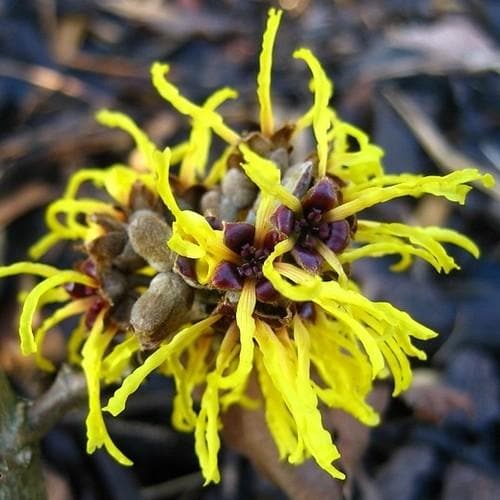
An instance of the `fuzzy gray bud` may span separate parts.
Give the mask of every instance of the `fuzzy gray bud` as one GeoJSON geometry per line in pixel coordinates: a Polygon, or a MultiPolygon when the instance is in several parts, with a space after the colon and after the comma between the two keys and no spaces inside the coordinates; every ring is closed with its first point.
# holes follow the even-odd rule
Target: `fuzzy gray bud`
{"type": "Polygon", "coordinates": [[[135,252],[147,261],[149,265],[158,271],[162,272],[171,270],[175,259],[174,255],[167,246],[167,242],[171,235],[171,230],[167,223],[157,214],[148,210],[139,210],[132,215],[128,230],[129,240],[135,252]]]}
{"type": "Polygon", "coordinates": [[[139,338],[143,348],[150,349],[156,346],[179,326],[187,321],[193,298],[193,290],[189,288],[181,277],[171,272],[157,274],[152,280],[147,291],[142,294],[132,307],[130,319],[131,324],[139,338]]]}

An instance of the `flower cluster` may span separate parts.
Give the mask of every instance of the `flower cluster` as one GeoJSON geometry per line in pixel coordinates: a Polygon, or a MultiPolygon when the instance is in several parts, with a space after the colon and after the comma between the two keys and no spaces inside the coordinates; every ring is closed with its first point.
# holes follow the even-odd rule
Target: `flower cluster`
{"type": "Polygon", "coordinates": [[[229,127],[215,109],[237,93],[226,87],[214,93],[200,106],[189,101],[166,77],[169,67],[156,62],[151,69],[154,87],[178,111],[191,119],[192,127],[187,141],[171,149],[159,150],[131,119],[117,112],[103,111],[96,116],[102,124],[123,129],[131,135],[144,159],[144,171],[120,164],[104,169],[82,169],[73,176],[63,196],[48,207],[46,221],[50,232],[30,250],[36,260],[62,239],[79,241],[83,257],[73,270],[61,270],[40,263],[22,262],[0,269],[0,277],[26,272],[44,278],[25,298],[20,319],[21,350],[26,354],[34,353],[41,368],[53,371],[54,365],[40,354],[44,338],[50,328],[72,316],[81,318],[68,343],[68,361],[82,367],[88,383],[89,411],[87,422],[88,452],[102,446],[122,464],[131,464],[110,440],[101,411],[100,385],[115,382],[121,384],[103,409],[115,416],[122,412],[130,395],[155,371],[174,378],[176,387],[172,423],[179,431],[194,432],[196,451],[206,482],[219,482],[218,458],[221,415],[230,405],[263,406],[268,426],[281,458],[297,464],[310,457],[336,479],[345,476],[333,464],[340,454],[323,424],[319,404],[342,409],[369,426],[377,424],[380,418],[366,400],[375,379],[391,374],[396,396],[412,382],[409,357],[426,358],[412,341],[433,338],[436,334],[387,302],[374,302],[363,296],[349,275],[350,264],[363,257],[400,256],[392,270],[406,270],[416,256],[425,260],[437,270],[447,272],[459,267],[442,245],[452,243],[478,257],[478,247],[466,237],[448,229],[376,222],[360,218],[362,210],[402,196],[418,197],[429,194],[463,204],[473,180],[491,186],[492,177],[469,168],[444,176],[386,175],[381,162],[383,153],[362,131],[341,120],[329,106],[333,87],[312,51],[302,48],[293,55],[304,62],[312,74],[313,105],[293,124],[274,125],[271,96],[272,51],[282,13],[271,8],[263,40],[257,86],[261,129],[240,135],[229,127]],[[298,135],[311,133],[316,146],[307,158],[296,158],[293,146],[298,135]],[[55,301],[61,305],[33,331],[34,313],[55,301]],[[99,200],[79,197],[79,188],[88,181],[102,191],[99,200]],[[211,142],[214,133],[228,144],[220,158],[212,159],[211,142]],[[254,374],[259,381],[260,400],[253,400],[246,393],[247,382],[254,374]],[[196,405],[195,394],[202,396],[196,405]]]}

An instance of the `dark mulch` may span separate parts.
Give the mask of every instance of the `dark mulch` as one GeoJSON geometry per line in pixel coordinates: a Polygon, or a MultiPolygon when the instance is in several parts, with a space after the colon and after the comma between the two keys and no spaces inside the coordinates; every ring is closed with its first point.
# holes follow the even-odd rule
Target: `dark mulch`
{"type": "MultiPolygon", "coordinates": [[[[228,119],[237,128],[251,127],[255,117],[255,79],[260,41],[269,2],[180,0],[166,2],[113,0],[0,0],[0,215],[3,261],[10,262],[26,258],[26,249],[43,231],[43,207],[62,190],[68,175],[79,167],[125,161],[132,144],[122,133],[96,125],[92,113],[104,106],[126,111],[143,124],[159,144],[174,144],[186,134],[188,123],[161,100],[149,83],[149,65],[157,59],[171,63],[171,78],[193,99],[200,102],[217,87],[228,85],[240,89],[240,100],[226,107],[228,119]]],[[[293,6],[282,24],[276,50],[273,89],[281,114],[293,114],[309,102],[306,69],[290,57],[293,49],[302,44],[314,50],[336,83],[334,105],[342,116],[366,130],[387,150],[385,164],[390,172],[443,173],[471,164],[500,176],[500,6],[496,0],[464,0],[451,2],[392,0],[283,0],[282,4],[293,6]]],[[[456,252],[463,271],[439,278],[426,266],[418,264],[402,276],[389,273],[386,261],[366,263],[355,268],[356,275],[372,298],[386,299],[441,333],[437,340],[427,344],[432,369],[445,385],[468,393],[474,404],[473,415],[447,407],[434,423],[402,400],[391,405],[385,423],[375,430],[353,489],[355,498],[411,500],[500,498],[499,408],[500,292],[500,187],[489,193],[473,191],[466,207],[452,206],[426,199],[387,204],[377,210],[376,217],[450,226],[472,236],[482,249],[481,261],[456,252]]],[[[49,486],[53,498],[98,499],[278,499],[280,494],[243,459],[226,449],[221,454],[222,484],[202,489],[191,436],[174,432],[169,425],[171,384],[154,378],[132,400],[123,418],[108,422],[112,436],[137,465],[125,470],[102,452],[86,455],[82,412],[70,415],[43,440],[43,459],[51,472],[49,486]]],[[[0,361],[23,394],[34,395],[47,381],[34,376],[30,364],[14,353],[13,281],[1,281],[2,317],[6,319],[1,336],[0,361]]],[[[52,260],[62,266],[69,259],[64,251],[52,253],[52,260]]],[[[436,405],[431,386],[423,398],[436,405]]]]}

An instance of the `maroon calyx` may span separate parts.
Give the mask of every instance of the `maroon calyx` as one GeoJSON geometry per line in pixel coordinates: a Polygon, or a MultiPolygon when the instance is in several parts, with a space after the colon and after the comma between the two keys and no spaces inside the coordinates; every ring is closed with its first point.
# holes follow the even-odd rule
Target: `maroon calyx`
{"type": "Polygon", "coordinates": [[[351,231],[351,226],[347,220],[339,220],[329,224],[329,236],[324,242],[333,252],[337,254],[342,252],[348,245],[350,241],[351,231]]]}
{"type": "Polygon", "coordinates": [[[102,309],[108,305],[107,301],[101,297],[96,295],[95,299],[85,315],[85,324],[88,329],[92,328],[98,315],[102,310],[102,309]]]}
{"type": "Polygon", "coordinates": [[[244,280],[236,265],[226,261],[222,261],[217,267],[212,278],[212,285],[216,288],[223,290],[242,290],[244,280]]]}
{"type": "MultiPolygon", "coordinates": [[[[97,288],[87,285],[79,283],[69,282],[71,283],[67,283],[63,286],[67,293],[74,299],[79,299],[89,297],[97,294],[97,288]]],[[[97,267],[95,263],[91,258],[87,258],[76,267],[82,273],[97,280],[97,267]]]]}
{"type": "Polygon", "coordinates": [[[234,304],[229,302],[223,302],[219,303],[213,311],[212,314],[216,314],[222,316],[216,323],[212,325],[216,332],[226,333],[231,324],[235,321],[236,317],[236,308],[234,304]]]}
{"type": "Polygon", "coordinates": [[[304,269],[308,270],[312,272],[318,272],[320,269],[323,262],[322,257],[318,254],[316,250],[312,249],[305,248],[297,244],[291,251],[292,256],[298,265],[304,269]]]}
{"type": "Polygon", "coordinates": [[[340,202],[341,193],[339,188],[330,177],[323,177],[306,192],[301,201],[304,213],[314,209],[318,210],[321,214],[337,206],[340,202]]]}
{"type": "Polygon", "coordinates": [[[277,230],[286,235],[290,235],[294,229],[295,223],[295,216],[292,210],[288,208],[283,205],[280,205],[271,217],[271,220],[277,229],[277,230]]]}
{"type": "Polygon", "coordinates": [[[69,282],[71,283],[67,283],[63,286],[66,292],[74,299],[79,299],[88,297],[93,295],[96,293],[96,289],[87,285],[79,283],[69,282]]]}
{"type": "Polygon", "coordinates": [[[310,301],[306,301],[308,302],[297,303],[297,311],[301,319],[308,321],[314,321],[316,317],[316,312],[314,303],[310,301]]]}
{"type": "Polygon", "coordinates": [[[78,270],[83,273],[93,278],[97,279],[98,275],[98,273],[97,266],[95,262],[92,258],[88,258],[81,262],[78,266],[78,270]]]}
{"type": "Polygon", "coordinates": [[[221,221],[216,217],[215,216],[207,215],[209,216],[205,216],[205,218],[213,230],[223,230],[223,225],[221,221]]]}
{"type": "Polygon", "coordinates": [[[190,258],[182,256],[177,256],[175,263],[175,269],[180,275],[189,280],[195,282],[197,281],[196,271],[195,267],[196,261],[190,258]]]}
{"type": "Polygon", "coordinates": [[[269,253],[273,251],[275,246],[281,241],[286,240],[286,235],[279,231],[273,229],[268,231],[264,237],[262,245],[263,248],[269,251],[269,253]]]}
{"type": "MultiPolygon", "coordinates": [[[[78,283],[71,282],[65,284],[64,288],[73,299],[93,298],[92,302],[85,314],[85,324],[87,328],[91,329],[98,315],[105,307],[109,306],[108,300],[100,294],[100,290],[99,286],[94,287],[78,283]]],[[[78,270],[84,274],[97,280],[99,280],[97,267],[93,259],[88,258],[77,266],[78,270]]]]}
{"type": "Polygon", "coordinates": [[[256,284],[256,290],[255,288],[257,300],[264,303],[275,303],[279,299],[280,295],[273,286],[266,278],[261,278],[263,279],[258,280],[256,284]]]}
{"type": "Polygon", "coordinates": [[[224,236],[223,241],[226,246],[239,255],[242,249],[246,245],[253,245],[255,237],[255,228],[252,224],[240,222],[240,223],[226,223],[224,225],[224,236]]]}

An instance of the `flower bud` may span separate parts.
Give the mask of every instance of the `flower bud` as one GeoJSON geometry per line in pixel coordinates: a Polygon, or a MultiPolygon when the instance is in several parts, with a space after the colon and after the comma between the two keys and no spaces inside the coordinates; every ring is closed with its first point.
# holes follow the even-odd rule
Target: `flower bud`
{"type": "Polygon", "coordinates": [[[139,210],[132,215],[130,223],[128,227],[128,235],[132,246],[135,252],[146,260],[151,267],[160,272],[169,271],[172,269],[175,257],[167,246],[167,242],[171,235],[171,230],[167,223],[157,214],[148,210],[139,210]]]}
{"type": "Polygon", "coordinates": [[[130,319],[130,323],[138,336],[143,349],[152,349],[184,323],[188,321],[188,313],[191,307],[193,298],[193,290],[189,288],[181,277],[171,272],[160,273],[153,278],[147,291],[142,294],[132,307],[130,319]]]}

